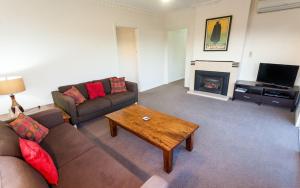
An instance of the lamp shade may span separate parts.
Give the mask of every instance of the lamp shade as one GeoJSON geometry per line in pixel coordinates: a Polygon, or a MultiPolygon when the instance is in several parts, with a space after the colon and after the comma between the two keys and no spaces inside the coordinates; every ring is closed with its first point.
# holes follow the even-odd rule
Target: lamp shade
{"type": "Polygon", "coordinates": [[[9,77],[0,80],[0,95],[6,95],[10,94],[17,93],[24,91],[25,91],[25,85],[23,79],[20,77],[9,77]]]}

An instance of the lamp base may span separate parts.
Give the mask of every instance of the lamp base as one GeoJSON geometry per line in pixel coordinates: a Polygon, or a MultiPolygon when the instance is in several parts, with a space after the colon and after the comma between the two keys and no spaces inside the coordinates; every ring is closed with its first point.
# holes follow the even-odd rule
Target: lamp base
{"type": "Polygon", "coordinates": [[[20,112],[23,113],[24,111],[23,107],[19,104],[17,102],[14,95],[12,93],[10,96],[12,101],[11,110],[14,114],[18,114],[17,113],[19,114],[20,112]]]}

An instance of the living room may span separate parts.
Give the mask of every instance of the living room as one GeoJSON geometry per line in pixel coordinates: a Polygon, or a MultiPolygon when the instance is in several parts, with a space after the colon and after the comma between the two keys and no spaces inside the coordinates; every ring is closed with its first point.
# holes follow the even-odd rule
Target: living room
{"type": "MultiPolygon", "coordinates": [[[[48,135],[39,142],[53,161],[59,183],[50,183],[42,172],[31,166],[35,179],[23,168],[12,166],[7,158],[7,139],[14,139],[17,154],[13,155],[23,165],[30,163],[20,154],[21,141],[16,140],[20,135],[7,137],[9,130],[1,131],[0,146],[0,162],[1,182],[4,187],[186,187],[300,187],[299,132],[300,122],[298,104],[300,79],[298,75],[300,39],[300,0],[107,0],[1,0],[0,5],[0,79],[0,121],[10,126],[24,109],[25,113],[49,129],[48,135]],[[91,105],[92,98],[86,84],[100,82],[107,101],[91,105]],[[198,71],[226,73],[216,74],[210,78],[222,77],[222,86],[209,78],[205,90],[196,87],[202,80],[196,80],[198,71]],[[72,85],[85,99],[81,102],[71,105],[63,99],[72,85]],[[140,124],[152,124],[156,128],[134,126],[140,124]],[[37,182],[37,177],[46,178],[45,182],[37,182]],[[67,130],[64,121],[73,125],[67,130]],[[223,31],[217,32],[220,23],[223,31]],[[133,118],[142,116],[139,122],[133,118]]],[[[96,93],[99,100],[103,97],[96,93]]]]}

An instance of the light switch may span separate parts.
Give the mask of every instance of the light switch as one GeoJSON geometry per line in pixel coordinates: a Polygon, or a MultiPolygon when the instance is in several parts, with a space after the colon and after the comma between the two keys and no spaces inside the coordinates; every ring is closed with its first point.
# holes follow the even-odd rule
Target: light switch
{"type": "Polygon", "coordinates": [[[249,57],[252,58],[253,54],[253,52],[251,50],[249,53],[249,57]]]}

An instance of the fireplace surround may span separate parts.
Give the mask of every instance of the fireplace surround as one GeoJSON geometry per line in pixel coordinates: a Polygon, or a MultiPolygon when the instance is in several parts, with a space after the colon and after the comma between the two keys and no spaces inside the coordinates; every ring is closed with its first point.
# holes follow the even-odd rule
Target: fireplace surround
{"type": "Polygon", "coordinates": [[[239,62],[229,61],[222,61],[200,60],[196,60],[191,62],[190,73],[188,77],[189,81],[189,90],[187,93],[189,94],[212,98],[226,101],[231,98],[232,98],[234,89],[234,85],[237,79],[239,66],[239,62]],[[202,74],[206,72],[205,77],[202,81],[200,79],[200,85],[197,83],[199,71],[203,71],[202,74]],[[215,74],[214,76],[209,73],[215,74]],[[227,78],[227,73],[229,74],[227,78]]]}

